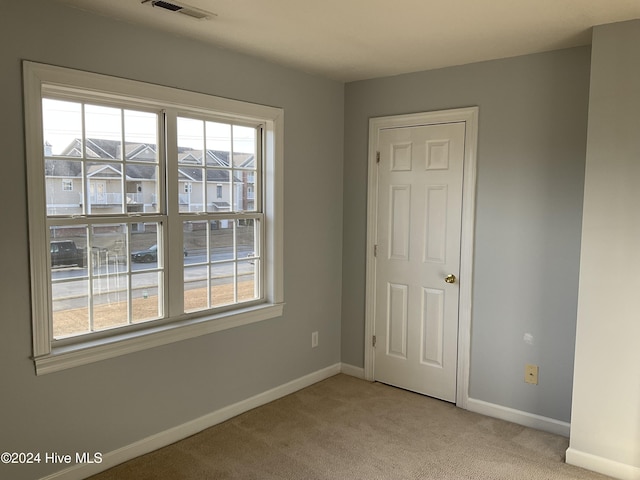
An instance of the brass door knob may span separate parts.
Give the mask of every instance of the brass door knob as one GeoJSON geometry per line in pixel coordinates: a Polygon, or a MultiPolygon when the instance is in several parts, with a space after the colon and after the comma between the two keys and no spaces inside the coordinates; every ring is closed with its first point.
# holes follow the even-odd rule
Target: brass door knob
{"type": "Polygon", "coordinates": [[[455,283],[456,281],[457,280],[455,275],[451,274],[450,274],[445,277],[445,282],[451,284],[455,283]]]}

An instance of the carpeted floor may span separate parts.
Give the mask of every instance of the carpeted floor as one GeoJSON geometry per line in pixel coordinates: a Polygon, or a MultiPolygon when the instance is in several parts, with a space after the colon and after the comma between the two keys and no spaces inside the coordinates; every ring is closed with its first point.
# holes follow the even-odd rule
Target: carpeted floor
{"type": "Polygon", "coordinates": [[[368,382],[344,375],[339,375],[234,418],[177,443],[125,463],[91,478],[95,480],[198,479],[360,479],[364,480],[391,479],[452,479],[601,480],[609,478],[563,463],[569,439],[461,410],[450,404],[381,384],[368,382]]]}

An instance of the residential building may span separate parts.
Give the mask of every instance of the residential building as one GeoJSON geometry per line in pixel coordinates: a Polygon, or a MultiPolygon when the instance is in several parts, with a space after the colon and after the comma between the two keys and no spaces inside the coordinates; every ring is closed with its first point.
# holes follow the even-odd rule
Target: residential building
{"type": "MultiPolygon", "coordinates": [[[[76,139],[60,153],[53,155],[49,149],[45,165],[47,205],[49,214],[83,214],[86,188],[87,212],[97,209],[104,213],[119,213],[124,208],[128,212],[157,212],[158,188],[157,146],[152,144],[126,142],[124,146],[124,157],[129,161],[124,178],[119,164],[109,164],[109,160],[121,158],[120,143],[114,140],[89,138],[86,147],[86,158],[98,160],[88,166],[86,174],[86,186],[83,185],[81,163],[70,159],[81,156],[83,147],[80,140],[76,139]]],[[[250,154],[236,154],[236,159],[241,156],[241,160],[236,162],[238,168],[231,178],[228,152],[208,150],[204,161],[202,151],[179,146],[178,168],[179,176],[179,202],[181,211],[229,211],[232,201],[248,210],[253,210],[255,198],[255,157],[250,154]],[[208,203],[205,208],[205,194],[208,203]],[[202,165],[210,167],[205,170],[202,165]]]]}

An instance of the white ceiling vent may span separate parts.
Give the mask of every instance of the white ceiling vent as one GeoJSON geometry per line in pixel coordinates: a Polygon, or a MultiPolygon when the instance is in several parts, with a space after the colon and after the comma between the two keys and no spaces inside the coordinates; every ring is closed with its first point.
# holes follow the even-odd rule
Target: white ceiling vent
{"type": "Polygon", "coordinates": [[[181,2],[156,0],[144,0],[140,3],[147,3],[154,7],[158,7],[174,13],[179,13],[197,19],[208,19],[217,16],[215,13],[196,8],[185,4],[181,2]]]}

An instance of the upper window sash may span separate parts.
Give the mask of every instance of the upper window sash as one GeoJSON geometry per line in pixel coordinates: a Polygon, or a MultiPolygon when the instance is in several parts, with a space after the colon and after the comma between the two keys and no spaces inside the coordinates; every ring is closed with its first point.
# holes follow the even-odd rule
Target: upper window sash
{"type": "Polygon", "coordinates": [[[108,107],[92,98],[90,91],[83,97],[61,99],[53,96],[42,96],[45,177],[47,184],[47,215],[51,217],[92,217],[129,215],[142,216],[162,214],[166,212],[164,205],[165,163],[160,159],[164,157],[163,119],[162,110],[134,109],[123,99],[111,101],[108,107]],[[79,188],[75,194],[59,194],[50,181],[57,174],[73,175],[79,188]]]}

